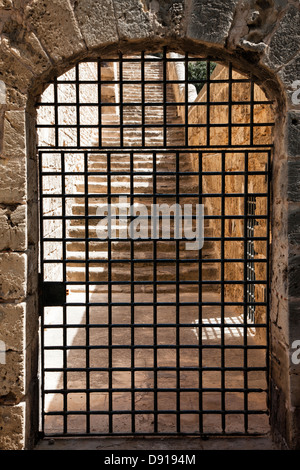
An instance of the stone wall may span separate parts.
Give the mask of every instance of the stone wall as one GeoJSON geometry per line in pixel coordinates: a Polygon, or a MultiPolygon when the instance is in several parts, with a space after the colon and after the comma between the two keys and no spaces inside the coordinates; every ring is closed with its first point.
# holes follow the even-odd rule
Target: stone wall
{"type": "Polygon", "coordinates": [[[34,104],[50,79],[65,72],[81,59],[120,50],[126,52],[169,45],[179,53],[194,52],[221,61],[230,59],[241,73],[252,72],[269,97],[276,101],[275,150],[273,164],[272,197],[271,313],[270,402],[270,415],[273,433],[283,445],[293,448],[300,448],[300,367],[291,362],[291,344],[300,338],[299,312],[300,296],[300,258],[299,241],[300,199],[299,192],[300,124],[299,79],[300,57],[300,19],[299,2],[292,0],[245,1],[241,0],[189,0],[183,1],[166,0],[162,2],[134,0],[27,0],[0,0],[1,23],[0,64],[0,226],[1,230],[0,275],[0,341],[5,342],[7,363],[0,365],[0,449],[20,449],[32,447],[38,431],[38,383],[37,362],[38,340],[38,262],[37,258],[38,236],[38,216],[36,138],[35,125],[36,114],[34,104]]]}
{"type": "MultiPolygon", "coordinates": [[[[210,131],[210,145],[228,145],[228,128],[225,124],[229,122],[229,83],[219,83],[218,80],[228,80],[230,71],[226,66],[218,65],[211,76],[210,93],[210,124],[224,124],[224,127],[212,127],[210,131]],[[224,105],[214,106],[214,102],[224,102],[224,105]]],[[[236,82],[232,84],[231,97],[233,102],[231,109],[232,123],[238,125],[232,129],[232,144],[236,146],[250,145],[250,128],[242,125],[251,123],[250,105],[233,104],[242,101],[251,101],[251,83],[236,82]]],[[[225,167],[227,174],[225,181],[225,193],[237,194],[245,192],[245,176],[230,174],[232,172],[245,172],[246,158],[242,150],[240,153],[226,154],[225,167]]],[[[265,171],[268,164],[268,157],[266,153],[257,151],[248,155],[248,172],[265,171]]],[[[254,123],[273,123],[275,118],[271,104],[256,104],[254,108],[254,123]]],[[[243,215],[245,210],[245,197],[240,197],[226,198],[225,215],[230,216],[236,216],[243,215]]],[[[230,237],[245,237],[244,221],[240,219],[231,219],[226,221],[224,234],[228,241],[230,237]]],[[[264,175],[248,175],[248,194],[263,193],[268,193],[268,185],[264,175]]],[[[273,145],[273,128],[269,126],[255,127],[253,144],[273,145]]],[[[217,150],[215,154],[209,155],[203,158],[203,172],[222,172],[222,155],[217,150]]],[[[203,177],[203,193],[217,194],[222,193],[222,177],[214,175],[203,177]]],[[[233,263],[227,262],[225,266],[225,280],[235,280],[242,281],[244,277],[244,263],[233,263]]],[[[194,124],[207,124],[207,106],[195,105],[189,108],[189,123],[194,124]]],[[[225,259],[244,258],[244,243],[240,241],[233,242],[225,241],[225,259]]],[[[206,128],[191,128],[189,136],[189,144],[193,146],[207,146],[206,128]]],[[[225,286],[225,301],[240,302],[244,295],[244,286],[235,284],[225,286]]],[[[207,197],[203,202],[206,206],[208,215],[219,216],[221,212],[221,199],[207,197]]],[[[254,245],[255,259],[266,259],[267,253],[267,244],[263,241],[256,241],[254,245]]],[[[254,237],[267,237],[266,221],[258,218],[255,222],[254,237]]],[[[266,198],[256,198],[256,209],[254,213],[258,216],[267,214],[267,203],[266,198]]],[[[257,262],[254,266],[257,281],[266,279],[267,275],[266,264],[257,262]]],[[[255,302],[264,302],[266,298],[265,287],[262,283],[255,286],[255,302]]],[[[258,102],[269,101],[260,86],[254,85],[253,99],[258,102]]],[[[264,306],[256,306],[255,323],[266,323],[266,312],[264,306]]],[[[221,237],[221,227],[220,220],[209,221],[215,237],[221,237]]],[[[207,103],[207,84],[200,91],[195,102],[207,103]]],[[[266,332],[257,327],[256,334],[260,342],[267,340],[266,332]]],[[[242,80],[248,78],[233,70],[232,75],[232,80],[242,80]]],[[[221,259],[221,243],[215,243],[215,257],[221,259]]],[[[243,307],[236,307],[237,315],[243,315],[243,307]]],[[[193,171],[197,171],[197,162],[193,171]]]]}

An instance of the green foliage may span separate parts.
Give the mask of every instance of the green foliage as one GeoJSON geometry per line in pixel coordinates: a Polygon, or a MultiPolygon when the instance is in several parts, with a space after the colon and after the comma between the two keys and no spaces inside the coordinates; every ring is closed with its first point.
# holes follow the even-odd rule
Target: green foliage
{"type": "MultiPolygon", "coordinates": [[[[193,61],[188,63],[188,79],[191,80],[207,80],[207,62],[205,61],[193,61]]],[[[196,87],[197,91],[198,94],[205,84],[204,82],[193,83],[196,87]]],[[[210,75],[211,75],[215,68],[217,64],[213,62],[210,62],[210,75]]]]}

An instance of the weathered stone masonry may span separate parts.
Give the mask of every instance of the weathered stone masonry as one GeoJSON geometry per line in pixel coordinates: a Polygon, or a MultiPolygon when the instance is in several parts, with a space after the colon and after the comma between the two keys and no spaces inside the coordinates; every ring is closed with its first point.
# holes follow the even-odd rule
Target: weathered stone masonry
{"type": "Polygon", "coordinates": [[[50,78],[62,74],[81,59],[120,50],[131,53],[136,50],[157,48],[171,43],[173,50],[203,53],[218,60],[229,59],[240,72],[252,72],[268,96],[276,101],[277,108],[272,188],[272,233],[270,367],[271,380],[270,415],[274,436],[290,448],[300,448],[300,367],[291,363],[291,346],[294,340],[300,340],[300,241],[299,236],[300,204],[300,105],[297,92],[300,69],[300,6],[297,0],[184,0],[0,0],[0,236],[0,340],[6,344],[6,364],[0,364],[0,449],[22,449],[32,447],[37,434],[38,412],[38,375],[37,371],[38,333],[38,248],[38,212],[35,125],[36,114],[34,105],[50,78]]]}

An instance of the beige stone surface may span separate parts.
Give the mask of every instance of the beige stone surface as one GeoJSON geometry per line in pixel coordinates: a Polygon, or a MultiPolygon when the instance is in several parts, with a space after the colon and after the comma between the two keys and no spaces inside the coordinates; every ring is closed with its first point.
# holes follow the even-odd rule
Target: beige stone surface
{"type": "Polygon", "coordinates": [[[13,406],[19,403],[23,400],[25,391],[25,383],[26,379],[25,374],[25,360],[23,352],[9,349],[11,350],[6,351],[6,364],[0,364],[0,405],[8,407],[13,406]]]}
{"type": "Polygon", "coordinates": [[[25,444],[24,435],[25,420],[24,415],[24,403],[13,407],[3,406],[0,405],[0,421],[1,425],[0,442],[0,450],[10,449],[11,450],[20,450],[24,449],[24,442],[25,444]]]}
{"type": "Polygon", "coordinates": [[[27,258],[26,254],[10,253],[0,253],[0,298],[6,301],[15,300],[19,300],[23,299],[26,295],[26,280],[27,258]]]}
{"type": "Polygon", "coordinates": [[[49,58],[40,43],[40,42],[34,32],[30,31],[24,31],[13,22],[6,25],[5,26],[1,44],[2,48],[13,55],[22,64],[31,70],[35,74],[40,74],[46,71],[51,65],[49,58]]]}
{"type": "Polygon", "coordinates": [[[22,93],[26,93],[31,85],[33,77],[33,73],[26,65],[21,63],[19,59],[17,59],[15,55],[2,46],[0,49],[0,78],[8,85],[14,88],[22,93]]]}
{"type": "MultiPolygon", "coordinates": [[[[127,451],[136,450],[145,452],[144,456],[151,454],[151,451],[166,451],[170,452],[175,451],[203,451],[208,450],[212,451],[225,450],[244,450],[248,451],[255,450],[279,450],[272,440],[271,435],[266,437],[248,438],[211,438],[203,440],[199,438],[182,438],[178,439],[162,438],[150,439],[140,438],[128,439],[124,438],[76,439],[66,439],[60,440],[46,439],[42,440],[36,445],[35,450],[40,451],[44,450],[48,451],[65,450],[73,451],[80,450],[99,450],[109,457],[115,451],[127,451]]],[[[199,458],[206,458],[205,454],[199,458]]]]}
{"type": "Polygon", "coordinates": [[[3,156],[7,158],[16,157],[24,157],[26,152],[25,133],[25,111],[8,111],[5,113],[4,126],[3,151],[3,156]]]}
{"type": "Polygon", "coordinates": [[[93,0],[79,0],[74,4],[75,15],[78,20],[78,23],[88,48],[92,48],[106,43],[116,42],[118,39],[118,34],[115,17],[113,0],[108,0],[105,2],[100,3],[93,0]]]}
{"type": "Polygon", "coordinates": [[[25,159],[15,158],[1,158],[0,154],[0,172],[1,176],[0,197],[0,204],[11,204],[24,203],[26,196],[26,163],[25,159]]]}
{"type": "Polygon", "coordinates": [[[4,250],[21,251],[26,249],[27,242],[26,227],[26,205],[20,205],[9,207],[0,205],[0,233],[3,233],[3,235],[0,239],[0,250],[4,250]]]}
{"type": "Polygon", "coordinates": [[[115,13],[117,22],[117,27],[120,39],[132,40],[152,37],[154,32],[153,29],[153,24],[150,17],[143,8],[140,0],[113,0],[114,2],[115,13]]]}
{"type": "Polygon", "coordinates": [[[53,60],[58,61],[84,51],[85,45],[71,6],[69,0],[46,0],[42,2],[38,0],[33,0],[26,8],[25,16],[27,21],[36,32],[39,39],[45,50],[53,60]]]}

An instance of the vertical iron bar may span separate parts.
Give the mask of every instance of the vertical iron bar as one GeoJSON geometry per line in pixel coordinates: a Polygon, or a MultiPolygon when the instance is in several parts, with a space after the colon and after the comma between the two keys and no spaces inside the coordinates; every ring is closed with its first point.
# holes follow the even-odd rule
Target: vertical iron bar
{"type": "Polygon", "coordinates": [[[77,139],[76,137],[77,143],[77,148],[81,148],[81,135],[80,116],[80,105],[79,107],[80,99],[80,86],[79,82],[80,78],[79,73],[79,64],[77,63],[75,68],[76,84],[76,125],[77,139]]]}
{"type": "Polygon", "coordinates": [[[167,49],[168,48],[164,47],[163,52],[163,121],[164,125],[163,130],[163,147],[167,147],[168,143],[167,139],[168,135],[167,130],[167,124],[168,120],[167,116],[168,112],[167,101],[167,49]]]}
{"type": "Polygon", "coordinates": [[[99,58],[97,64],[97,68],[98,88],[98,122],[99,126],[98,133],[98,147],[101,148],[102,146],[102,82],[101,84],[102,78],[102,66],[101,68],[102,61],[100,57],[99,58]]]}
{"type": "Polygon", "coordinates": [[[211,116],[210,107],[211,99],[210,94],[211,96],[210,83],[211,85],[210,72],[211,65],[210,61],[207,61],[206,66],[206,100],[207,104],[206,109],[206,143],[207,147],[210,147],[210,124],[211,116]]]}
{"type": "MultiPolygon", "coordinates": [[[[63,379],[64,401],[63,407],[64,411],[63,422],[64,434],[68,433],[68,422],[67,418],[68,404],[68,395],[67,388],[68,390],[67,369],[67,308],[65,303],[63,306],[63,370],[63,379]]],[[[62,228],[63,250],[63,281],[66,285],[67,281],[66,262],[67,257],[66,252],[66,201],[65,178],[65,154],[63,151],[61,154],[61,165],[62,179],[61,183],[62,187],[62,228]]]]}
{"type": "Polygon", "coordinates": [[[185,67],[184,85],[185,95],[185,116],[184,121],[185,137],[184,135],[185,142],[185,146],[188,147],[189,145],[189,103],[188,105],[189,99],[189,57],[187,52],[185,55],[185,63],[184,61],[185,67]]]}
{"type": "MultiPolygon", "coordinates": [[[[111,245],[112,227],[112,218],[110,212],[108,215],[109,218],[108,225],[110,227],[108,232],[108,340],[109,378],[109,433],[112,434],[113,432],[113,394],[112,390],[113,384],[113,362],[112,353],[113,348],[112,327],[112,283],[111,285],[112,278],[112,274],[111,270],[112,266],[112,249],[111,245]]],[[[109,207],[111,207],[111,201],[112,197],[111,188],[111,154],[109,151],[107,154],[107,202],[109,207]]]]}
{"type": "Polygon", "coordinates": [[[267,345],[266,356],[266,371],[267,389],[268,389],[267,396],[268,408],[269,410],[270,390],[270,330],[270,300],[271,290],[270,267],[271,245],[271,199],[272,189],[271,185],[272,175],[272,154],[270,150],[268,153],[268,164],[267,185],[268,189],[267,206],[267,248],[266,252],[267,264],[266,262],[267,268],[266,301],[266,322],[267,326],[266,331],[266,341],[267,345]]]}
{"type": "MultiPolygon", "coordinates": [[[[134,283],[135,277],[135,266],[134,262],[135,256],[135,249],[133,237],[133,233],[130,233],[130,238],[131,260],[130,264],[131,268],[131,283],[130,287],[131,291],[131,420],[132,432],[136,433],[135,420],[135,356],[135,325],[135,287],[134,283]]],[[[132,209],[134,205],[134,155],[132,151],[130,153],[130,216],[130,224],[133,220],[133,211],[132,209]]]]}
{"type": "Polygon", "coordinates": [[[85,188],[85,235],[86,239],[85,244],[85,263],[86,277],[85,294],[86,304],[85,308],[86,312],[86,390],[86,422],[87,434],[91,433],[90,432],[90,372],[89,374],[90,366],[90,352],[89,348],[90,342],[90,298],[90,289],[89,285],[90,277],[89,273],[90,271],[89,240],[89,199],[88,195],[89,193],[88,160],[88,154],[86,151],[84,154],[84,164],[85,182],[84,180],[85,188]]]}
{"type": "Polygon", "coordinates": [[[120,103],[119,102],[120,122],[120,147],[121,149],[124,145],[124,101],[123,103],[124,97],[124,89],[123,84],[124,86],[123,79],[124,81],[123,72],[123,55],[121,52],[119,55],[119,89],[120,95],[119,99],[120,103]]]}
{"type": "Polygon", "coordinates": [[[225,390],[226,382],[225,378],[226,370],[225,345],[225,277],[225,222],[226,208],[225,204],[226,182],[225,176],[226,166],[226,153],[222,152],[221,156],[222,160],[222,187],[221,194],[222,192],[221,207],[221,275],[221,349],[221,386],[222,390],[221,395],[222,423],[222,432],[225,433],[226,429],[226,405],[225,390]]]}
{"type": "MultiPolygon", "coordinates": [[[[40,209],[40,242],[39,246],[40,248],[40,261],[41,283],[43,283],[45,278],[44,261],[44,212],[43,189],[43,178],[42,174],[43,170],[43,152],[38,152],[39,160],[39,187],[40,209]]],[[[41,422],[41,429],[43,434],[45,431],[45,356],[44,358],[45,352],[44,350],[45,342],[44,334],[45,330],[45,307],[42,305],[40,305],[41,310],[40,315],[41,313],[41,353],[41,402],[42,411],[41,422]]]]}
{"type": "Polygon", "coordinates": [[[252,74],[251,73],[250,86],[250,147],[253,147],[254,145],[254,115],[255,95],[255,85],[252,74]]]}
{"type": "Polygon", "coordinates": [[[58,148],[59,146],[59,125],[58,98],[58,90],[57,77],[55,77],[53,86],[54,90],[54,111],[55,117],[54,115],[55,129],[55,147],[58,148]]]}
{"type": "MultiPolygon", "coordinates": [[[[198,336],[199,354],[198,358],[199,362],[199,422],[199,431],[202,435],[203,431],[203,341],[202,337],[203,333],[202,325],[203,319],[203,289],[202,282],[203,278],[202,269],[202,250],[199,250],[198,261],[199,264],[198,269],[199,283],[198,300],[199,304],[198,309],[198,336]]],[[[202,193],[203,195],[203,156],[202,152],[199,152],[198,157],[198,176],[199,198],[198,203],[201,204],[203,203],[202,193]]],[[[205,218],[203,218],[204,228],[205,226],[205,218]]]]}
{"type": "Polygon", "coordinates": [[[232,95],[232,89],[233,69],[232,64],[230,61],[228,68],[229,77],[228,82],[228,88],[229,86],[228,93],[228,145],[231,146],[232,144],[232,95]]]}
{"type": "Polygon", "coordinates": [[[141,54],[141,101],[142,121],[142,147],[145,147],[145,97],[145,54],[144,50],[141,54]]]}
{"type": "Polygon", "coordinates": [[[181,400],[180,391],[181,387],[180,356],[180,251],[179,240],[176,231],[178,220],[176,220],[179,214],[177,212],[179,207],[180,201],[180,178],[179,174],[180,168],[180,160],[179,162],[180,155],[177,151],[175,155],[176,157],[176,213],[174,219],[174,225],[173,227],[176,246],[176,369],[176,385],[177,389],[176,408],[177,432],[180,433],[181,429],[181,400]]]}
{"type": "MultiPolygon", "coordinates": [[[[153,352],[154,386],[154,432],[158,434],[158,376],[157,343],[157,281],[157,238],[154,237],[152,241],[153,245],[153,352]]],[[[153,152],[153,202],[156,206],[157,202],[157,156],[156,152],[153,152]]],[[[153,221],[156,227],[156,220],[153,221]]]]}
{"type": "Polygon", "coordinates": [[[244,339],[243,343],[244,347],[244,430],[246,434],[248,430],[248,353],[248,347],[247,334],[248,330],[247,326],[248,320],[248,286],[247,282],[248,278],[248,244],[249,240],[248,235],[248,194],[248,182],[249,160],[249,156],[248,152],[245,152],[245,167],[244,190],[244,217],[245,215],[244,224],[244,303],[245,301],[244,310],[243,320],[244,326],[244,339]]]}

